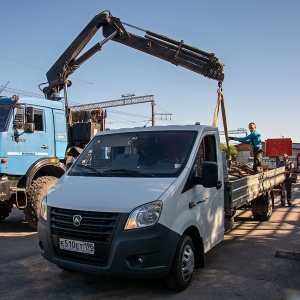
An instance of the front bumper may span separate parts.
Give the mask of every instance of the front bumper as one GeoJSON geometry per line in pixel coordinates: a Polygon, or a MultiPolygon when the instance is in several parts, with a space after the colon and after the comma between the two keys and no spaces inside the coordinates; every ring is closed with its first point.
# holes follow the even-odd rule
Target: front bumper
{"type": "Polygon", "coordinates": [[[178,243],[180,238],[179,234],[160,224],[157,224],[148,228],[144,228],[133,230],[122,230],[129,214],[122,214],[119,220],[114,233],[109,243],[96,243],[96,251],[95,256],[91,255],[86,259],[82,260],[82,256],[75,253],[60,253],[58,241],[60,237],[64,238],[64,236],[59,236],[51,234],[51,228],[49,223],[40,218],[38,225],[38,237],[42,256],[46,259],[62,268],[71,269],[92,273],[115,276],[141,278],[164,277],[168,275],[178,243]],[[102,260],[95,257],[98,253],[102,260]]]}

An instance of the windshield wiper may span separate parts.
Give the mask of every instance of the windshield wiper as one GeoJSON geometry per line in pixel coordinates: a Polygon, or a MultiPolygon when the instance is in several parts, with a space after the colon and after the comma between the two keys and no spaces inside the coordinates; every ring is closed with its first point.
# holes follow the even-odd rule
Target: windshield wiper
{"type": "Polygon", "coordinates": [[[124,169],[110,169],[112,170],[107,170],[102,173],[115,173],[127,175],[133,176],[136,177],[134,176],[147,177],[153,177],[153,174],[146,174],[138,172],[139,171],[124,169]]]}
{"type": "Polygon", "coordinates": [[[79,165],[75,165],[84,169],[85,169],[89,170],[95,173],[99,173],[96,169],[90,166],[81,164],[77,164],[79,165]]]}

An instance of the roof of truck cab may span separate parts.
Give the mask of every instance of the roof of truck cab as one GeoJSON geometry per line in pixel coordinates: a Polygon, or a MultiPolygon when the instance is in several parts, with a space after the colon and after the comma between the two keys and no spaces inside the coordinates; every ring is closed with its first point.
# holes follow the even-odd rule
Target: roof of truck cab
{"type": "Polygon", "coordinates": [[[200,132],[204,130],[208,130],[217,131],[218,129],[217,127],[209,125],[169,125],[165,126],[156,126],[142,127],[124,128],[118,129],[114,129],[103,131],[98,132],[96,135],[102,135],[120,133],[141,132],[163,131],[169,131],[167,130],[174,131],[196,131],[200,132]]]}
{"type": "MultiPolygon", "coordinates": [[[[37,107],[37,106],[54,108],[59,109],[64,109],[64,102],[62,101],[50,100],[41,98],[27,97],[20,97],[18,101],[18,103],[22,105],[26,104],[27,105],[31,105],[37,107]]],[[[12,103],[12,97],[0,97],[0,103],[12,103]]]]}

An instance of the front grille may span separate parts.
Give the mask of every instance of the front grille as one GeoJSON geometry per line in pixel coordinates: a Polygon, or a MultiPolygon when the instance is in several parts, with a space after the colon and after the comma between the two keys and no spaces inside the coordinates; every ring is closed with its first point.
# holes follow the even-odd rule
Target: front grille
{"type": "Polygon", "coordinates": [[[51,208],[51,231],[55,252],[58,257],[75,261],[91,264],[104,265],[106,262],[111,241],[119,219],[121,214],[117,213],[112,213],[102,212],[86,211],[57,208],[51,208]],[[87,241],[95,243],[96,251],[94,255],[76,253],[59,249],[58,238],[65,238],[82,241],[87,241]],[[73,219],[74,215],[80,215],[82,219],[80,226],[76,227],[73,223],[73,219]]]}
{"type": "Polygon", "coordinates": [[[117,213],[95,212],[91,211],[81,211],[65,209],[57,208],[51,208],[51,228],[52,234],[63,237],[88,241],[110,242],[118,220],[120,215],[117,213]],[[73,223],[73,215],[80,215],[82,218],[81,224],[79,227],[75,227],[73,223]]]}

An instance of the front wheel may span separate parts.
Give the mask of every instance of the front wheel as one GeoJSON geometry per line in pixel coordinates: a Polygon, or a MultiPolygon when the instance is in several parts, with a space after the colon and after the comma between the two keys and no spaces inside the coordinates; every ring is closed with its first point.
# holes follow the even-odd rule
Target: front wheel
{"type": "Polygon", "coordinates": [[[192,279],[193,271],[194,273],[195,262],[194,247],[192,239],[188,235],[183,235],[180,240],[176,250],[174,258],[170,272],[167,278],[167,284],[170,289],[174,291],[182,291],[187,288],[190,283],[192,279]]]}
{"type": "Polygon", "coordinates": [[[11,212],[13,205],[11,203],[1,202],[0,203],[0,221],[5,220],[6,216],[7,218],[11,212]]]}
{"type": "Polygon", "coordinates": [[[43,198],[46,194],[49,189],[55,184],[58,179],[58,178],[50,176],[43,176],[33,181],[28,191],[27,196],[28,198],[27,205],[24,209],[25,218],[29,225],[31,227],[36,230],[40,211],[40,206],[43,198]]]}

